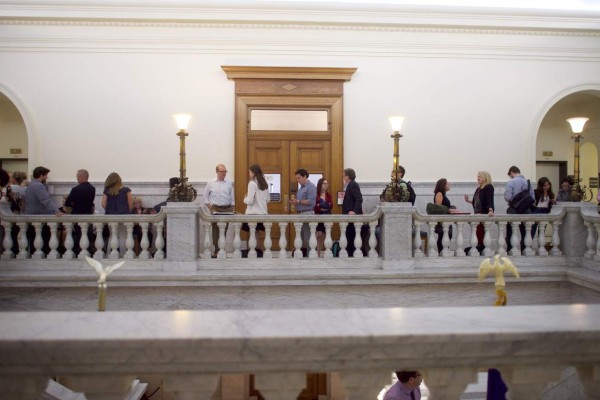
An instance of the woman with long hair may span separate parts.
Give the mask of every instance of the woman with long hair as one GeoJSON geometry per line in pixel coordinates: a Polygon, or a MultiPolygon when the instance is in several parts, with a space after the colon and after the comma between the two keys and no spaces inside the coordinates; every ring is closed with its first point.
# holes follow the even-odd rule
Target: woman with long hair
{"type": "MultiPolygon", "coordinates": [[[[328,191],[329,184],[327,178],[320,178],[317,184],[317,200],[314,209],[315,214],[331,214],[331,210],[333,206],[331,194],[328,191]]],[[[316,229],[317,247],[318,257],[322,257],[321,253],[324,249],[325,231],[325,227],[323,223],[319,223],[316,229]]]]}
{"type": "MultiPolygon", "coordinates": [[[[447,207],[452,208],[451,203],[446,194],[450,189],[450,185],[446,178],[440,178],[436,183],[434,191],[434,204],[439,205],[443,205],[447,207]]],[[[443,241],[443,227],[441,223],[438,223],[435,228],[435,233],[437,233],[437,242],[438,252],[441,252],[443,248],[442,239],[443,241]]],[[[448,233],[451,240],[452,237],[452,226],[450,226],[448,233]]]]}
{"type": "MultiPolygon", "coordinates": [[[[243,201],[247,206],[245,214],[250,215],[264,215],[268,214],[268,210],[267,206],[269,201],[269,195],[268,186],[260,165],[254,164],[249,167],[249,179],[247,191],[243,201]]],[[[257,233],[257,250],[264,250],[264,225],[258,222],[256,230],[261,232],[260,236],[257,233]]],[[[242,225],[242,230],[249,231],[249,227],[246,223],[242,225]]]]}
{"type": "MultiPolygon", "coordinates": [[[[104,188],[105,186],[101,203],[106,215],[122,215],[131,214],[133,207],[133,197],[130,189],[122,184],[122,180],[118,173],[112,171],[105,181],[104,188]]],[[[119,224],[118,235],[120,255],[124,255],[126,248],[126,230],[124,224],[119,224]]],[[[109,238],[110,234],[106,226],[102,236],[109,238]]],[[[110,238],[106,243],[107,250],[110,242],[110,238]]]]}
{"type": "MultiPolygon", "coordinates": [[[[495,208],[494,203],[494,187],[492,184],[492,179],[490,173],[486,171],[479,171],[477,174],[477,181],[478,185],[472,199],[467,195],[464,196],[466,202],[473,204],[474,214],[486,214],[493,217],[495,208]]],[[[483,241],[485,233],[484,225],[481,223],[477,225],[476,234],[478,241],[477,249],[479,252],[483,251],[484,247],[483,241]]]]}
{"type": "Polygon", "coordinates": [[[555,195],[552,190],[552,185],[547,177],[543,177],[538,180],[537,188],[534,190],[535,200],[533,213],[542,214],[546,214],[550,213],[550,210],[553,205],[556,204],[556,200],[555,195]]]}

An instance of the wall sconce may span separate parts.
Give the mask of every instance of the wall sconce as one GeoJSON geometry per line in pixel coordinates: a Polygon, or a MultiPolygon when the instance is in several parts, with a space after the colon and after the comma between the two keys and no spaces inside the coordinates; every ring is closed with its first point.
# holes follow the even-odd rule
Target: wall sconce
{"type": "Polygon", "coordinates": [[[385,190],[381,200],[388,202],[400,202],[403,197],[405,197],[398,183],[400,179],[399,162],[399,140],[402,136],[400,131],[405,118],[401,116],[392,116],[388,118],[393,131],[393,133],[390,137],[394,139],[393,160],[393,169],[391,175],[391,182],[385,190]]]}
{"type": "Polygon", "coordinates": [[[195,189],[187,182],[188,178],[186,176],[186,162],[185,141],[185,137],[189,135],[186,131],[191,115],[185,114],[176,114],[174,117],[179,131],[176,135],[180,137],[180,182],[170,190],[168,201],[181,202],[191,202],[195,200],[197,193],[195,189]]]}
{"type": "Polygon", "coordinates": [[[580,186],[580,140],[583,139],[582,133],[585,125],[589,118],[581,117],[574,117],[566,120],[570,125],[573,136],[571,136],[575,143],[574,164],[574,183],[571,194],[571,200],[575,202],[584,201],[590,201],[592,197],[591,191],[584,186],[580,186]]]}

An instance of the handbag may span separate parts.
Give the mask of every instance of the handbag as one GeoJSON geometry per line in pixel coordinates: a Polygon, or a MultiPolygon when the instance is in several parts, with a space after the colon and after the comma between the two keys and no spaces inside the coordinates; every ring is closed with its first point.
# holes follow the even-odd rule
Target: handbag
{"type": "Polygon", "coordinates": [[[535,204],[535,199],[531,197],[530,192],[530,180],[527,180],[528,184],[527,189],[524,190],[518,193],[513,198],[510,203],[510,207],[516,210],[517,213],[522,214],[529,210],[535,204]]]}

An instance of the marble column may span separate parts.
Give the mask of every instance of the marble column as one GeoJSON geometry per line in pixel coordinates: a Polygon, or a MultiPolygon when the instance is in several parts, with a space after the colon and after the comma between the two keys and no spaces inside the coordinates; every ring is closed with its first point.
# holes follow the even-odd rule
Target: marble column
{"type": "Polygon", "coordinates": [[[345,371],[340,373],[342,382],[346,392],[348,400],[356,400],[375,399],[383,387],[390,383],[390,370],[383,370],[373,369],[371,370],[345,371]]]}
{"type": "Polygon", "coordinates": [[[556,365],[541,364],[537,365],[527,365],[511,367],[503,367],[499,368],[503,380],[508,388],[507,399],[512,400],[525,400],[540,399],[543,392],[549,383],[559,380],[562,366],[556,365]]]}
{"type": "Polygon", "coordinates": [[[181,374],[166,375],[164,379],[165,390],[174,394],[176,400],[210,400],[217,390],[220,378],[220,375],[214,374],[193,374],[179,373],[181,374]]]}
{"type": "Polygon", "coordinates": [[[288,400],[297,398],[306,385],[306,373],[302,372],[273,372],[271,373],[257,373],[255,376],[255,387],[263,396],[267,400],[288,400]]]}
{"type": "Polygon", "coordinates": [[[477,369],[460,367],[455,367],[451,368],[430,368],[422,371],[424,381],[430,393],[429,400],[460,400],[463,393],[468,385],[477,381],[477,369]]]}
{"type": "Polygon", "coordinates": [[[381,202],[380,206],[383,213],[380,241],[381,255],[383,258],[383,269],[389,269],[407,267],[412,265],[412,215],[415,209],[410,203],[401,203],[381,202]]]}
{"type": "Polygon", "coordinates": [[[127,374],[117,374],[111,375],[103,374],[91,375],[72,375],[63,377],[64,385],[73,391],[85,393],[87,400],[123,400],[130,390],[135,376],[127,374]]]}
{"type": "Polygon", "coordinates": [[[198,207],[195,203],[175,203],[171,202],[161,209],[165,211],[167,223],[166,243],[167,260],[173,262],[165,264],[165,272],[188,271],[196,271],[196,261],[198,257],[199,247],[198,216],[197,217],[198,207]]]}
{"type": "Polygon", "coordinates": [[[41,396],[47,385],[49,378],[50,377],[41,375],[21,376],[12,375],[8,376],[3,376],[0,380],[0,391],[3,395],[3,398],[14,400],[37,400],[41,398],[41,396]]]}

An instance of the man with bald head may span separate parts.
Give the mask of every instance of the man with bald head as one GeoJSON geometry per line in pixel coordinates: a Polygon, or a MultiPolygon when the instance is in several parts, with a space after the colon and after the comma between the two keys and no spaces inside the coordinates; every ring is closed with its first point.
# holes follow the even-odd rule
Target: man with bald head
{"type": "MultiPolygon", "coordinates": [[[[204,203],[212,214],[227,213],[233,213],[234,195],[233,186],[231,181],[226,179],[227,169],[224,164],[220,164],[215,167],[216,173],[216,179],[207,182],[203,195],[204,203]]],[[[213,242],[215,249],[213,256],[214,259],[220,250],[218,242],[219,236],[219,232],[217,224],[213,222],[212,227],[213,242]]],[[[229,225],[227,224],[225,233],[226,234],[229,225]]]]}
{"type": "Polygon", "coordinates": [[[76,172],[76,177],[78,184],[77,186],[73,187],[65,202],[65,207],[72,207],[72,214],[94,214],[95,187],[88,182],[89,178],[89,174],[87,170],[81,169],[76,172]]]}

